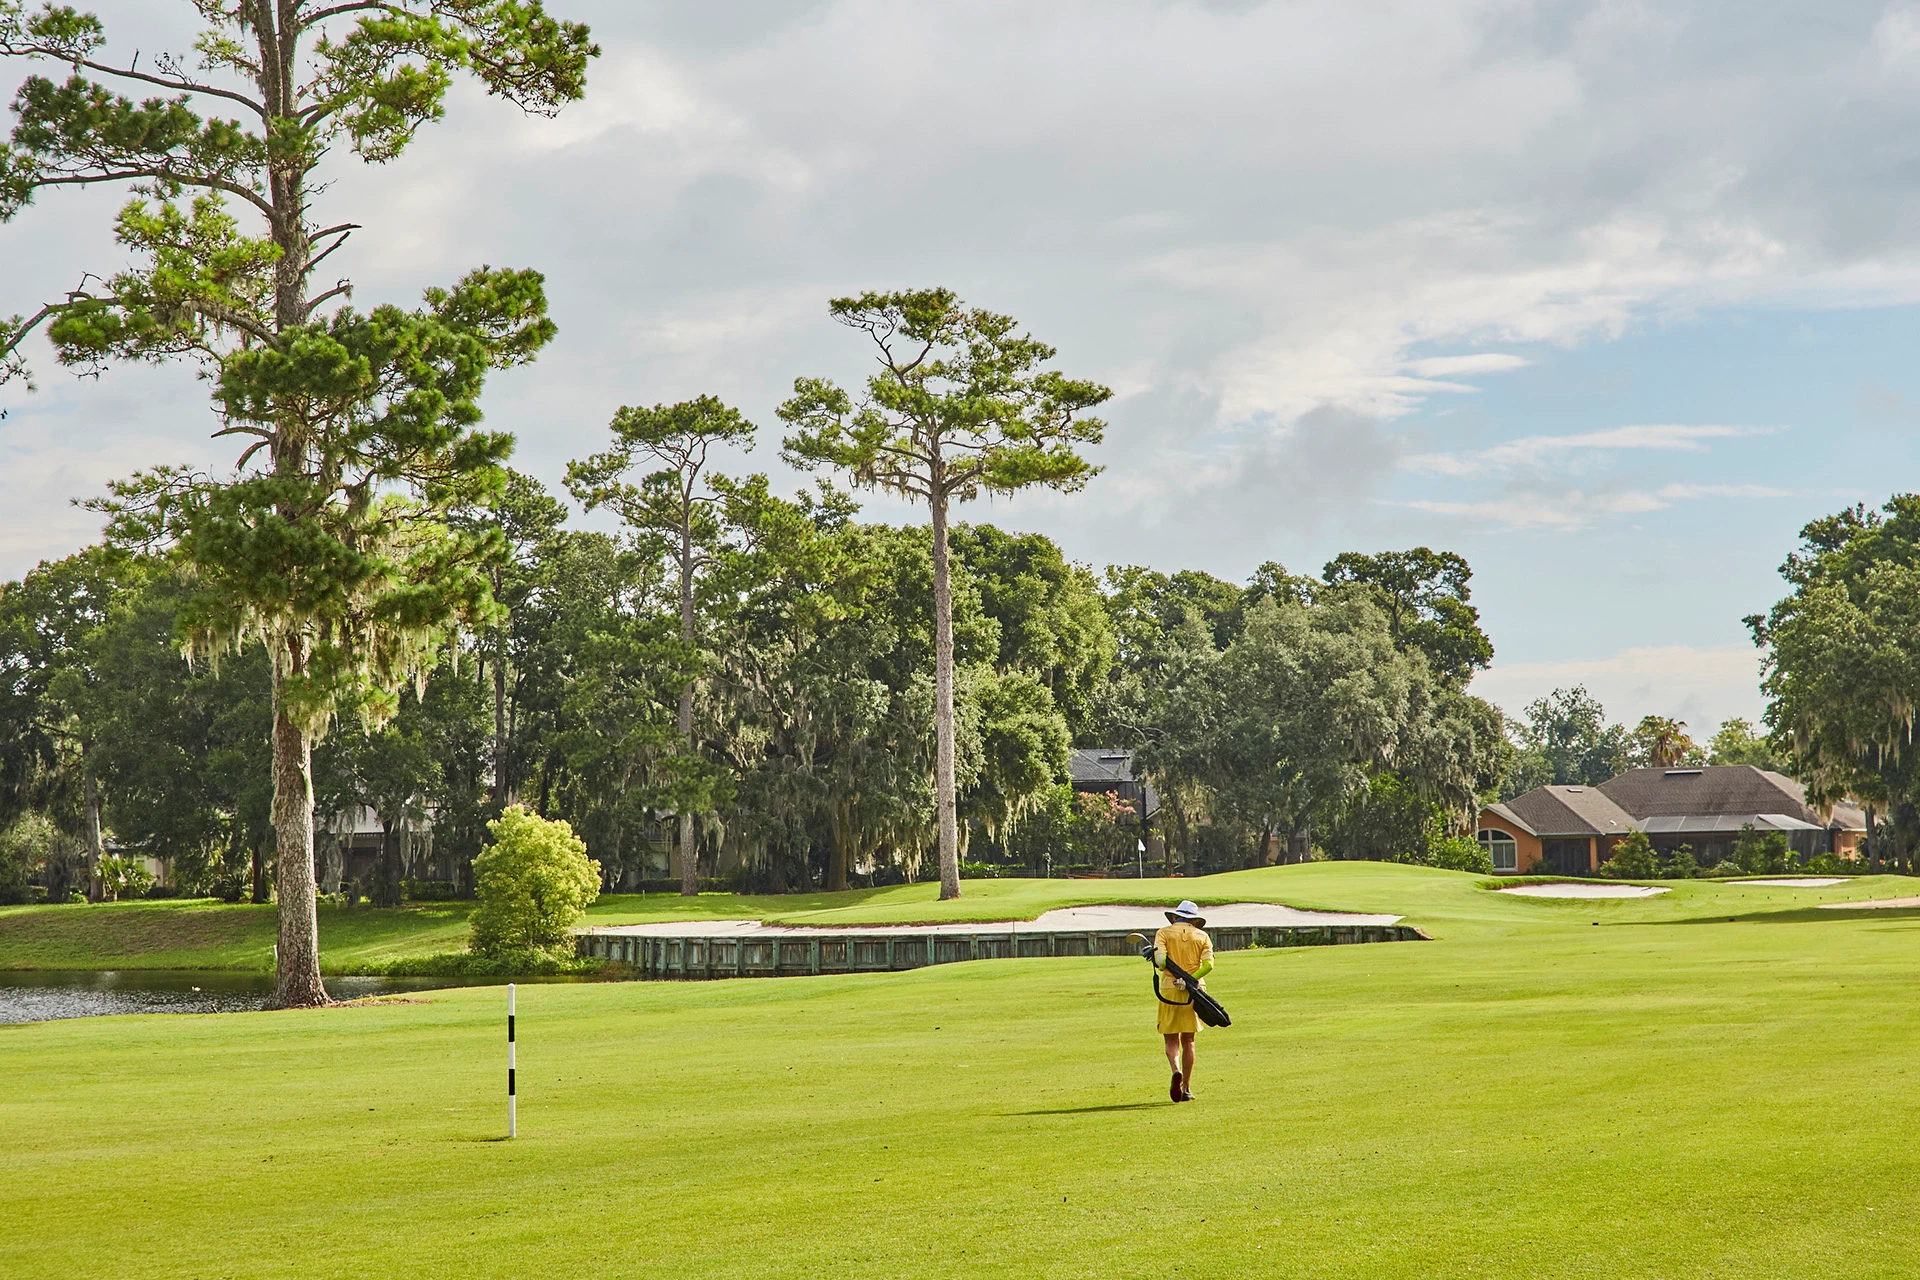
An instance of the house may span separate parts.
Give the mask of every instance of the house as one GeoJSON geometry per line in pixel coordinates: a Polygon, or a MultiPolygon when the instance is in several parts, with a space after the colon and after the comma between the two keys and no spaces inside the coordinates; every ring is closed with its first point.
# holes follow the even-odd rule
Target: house
{"type": "Polygon", "coordinates": [[[1825,813],[1808,806],[1799,782],[1749,765],[1712,767],[1635,769],[1595,786],[1545,786],[1480,810],[1477,835],[1498,872],[1590,875],[1610,858],[1613,846],[1631,830],[1645,831],[1657,852],[1669,852],[1685,843],[1703,865],[1712,865],[1727,855],[1742,828],[1783,833],[1794,850],[1803,855],[1831,852],[1850,857],[1865,831],[1864,816],[1857,807],[1841,802],[1825,813]]]}
{"type": "Polygon", "coordinates": [[[1132,807],[1135,813],[1150,821],[1160,806],[1159,797],[1149,781],[1134,775],[1134,752],[1116,748],[1073,749],[1069,763],[1069,775],[1072,788],[1075,792],[1112,794],[1132,807]]]}
{"type": "Polygon", "coordinates": [[[1595,786],[1542,786],[1503,803],[1484,806],[1477,821],[1479,841],[1488,850],[1495,871],[1516,874],[1541,869],[1564,875],[1590,875],[1607,858],[1614,842],[1638,826],[1633,816],[1595,786]]]}

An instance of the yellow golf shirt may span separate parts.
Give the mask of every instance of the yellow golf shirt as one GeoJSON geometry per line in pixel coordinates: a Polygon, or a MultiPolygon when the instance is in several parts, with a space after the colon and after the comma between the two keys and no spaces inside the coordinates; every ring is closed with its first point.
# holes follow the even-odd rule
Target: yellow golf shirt
{"type": "Polygon", "coordinates": [[[1163,1033],[1197,1031],[1197,1019],[1192,1011],[1190,997],[1174,985],[1174,980],[1163,973],[1168,958],[1197,979],[1209,972],[1213,964],[1213,950],[1210,937],[1202,930],[1188,923],[1175,923],[1162,928],[1155,935],[1154,965],[1163,971],[1158,991],[1163,1000],[1175,1002],[1175,1006],[1160,1004],[1159,1030],[1163,1033]]]}

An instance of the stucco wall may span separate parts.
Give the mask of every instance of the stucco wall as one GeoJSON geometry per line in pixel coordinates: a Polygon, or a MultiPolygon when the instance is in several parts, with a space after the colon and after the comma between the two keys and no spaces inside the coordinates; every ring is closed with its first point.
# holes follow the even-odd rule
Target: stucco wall
{"type": "Polygon", "coordinates": [[[1504,831],[1513,837],[1516,845],[1517,874],[1527,874],[1541,860],[1542,850],[1540,839],[1518,828],[1509,821],[1490,811],[1483,809],[1477,816],[1475,832],[1476,838],[1479,830],[1496,829],[1504,831]]]}

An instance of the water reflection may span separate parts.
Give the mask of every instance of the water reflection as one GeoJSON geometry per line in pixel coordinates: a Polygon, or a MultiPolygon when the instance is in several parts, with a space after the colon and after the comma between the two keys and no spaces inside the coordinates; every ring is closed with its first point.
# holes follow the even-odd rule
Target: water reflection
{"type": "MultiPolygon", "coordinates": [[[[248,1011],[262,1009],[272,989],[271,975],[207,971],[0,971],[0,1025],[79,1017],[148,1013],[203,1013],[248,1011]]],[[[505,978],[411,977],[405,978],[331,976],[326,979],[327,992],[336,999],[470,985],[501,985],[505,978]]]]}

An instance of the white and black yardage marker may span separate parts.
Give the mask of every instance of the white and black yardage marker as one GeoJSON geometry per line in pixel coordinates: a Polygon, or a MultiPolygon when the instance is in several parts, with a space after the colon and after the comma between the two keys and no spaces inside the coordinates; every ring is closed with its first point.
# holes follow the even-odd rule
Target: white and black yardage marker
{"type": "Polygon", "coordinates": [[[508,1053],[508,1077],[507,1081],[508,1111],[508,1138],[515,1138],[517,1129],[515,1075],[516,1059],[515,1036],[515,985],[510,983],[507,987],[508,1001],[507,1033],[508,1053]]]}

